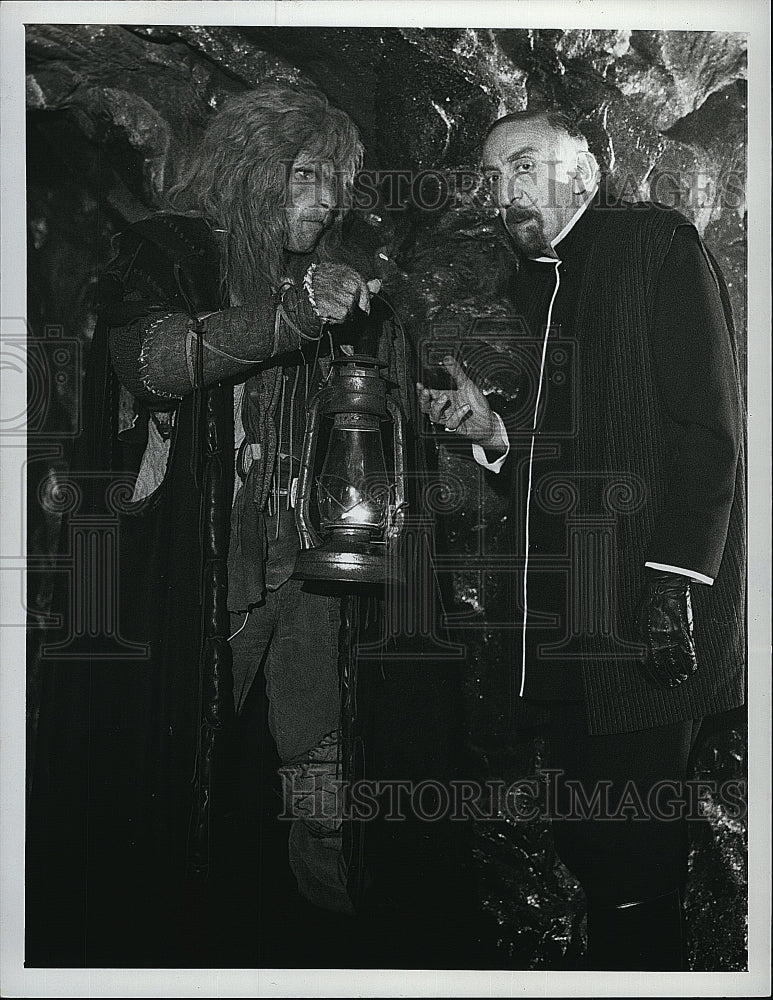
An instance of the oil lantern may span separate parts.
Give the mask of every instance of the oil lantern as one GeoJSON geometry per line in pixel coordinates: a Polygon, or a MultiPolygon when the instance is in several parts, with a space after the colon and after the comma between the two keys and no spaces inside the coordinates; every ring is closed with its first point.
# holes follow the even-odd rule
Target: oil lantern
{"type": "Polygon", "coordinates": [[[347,355],[334,359],[328,379],[309,404],[295,505],[297,525],[302,547],[298,557],[294,577],[307,580],[325,580],[349,583],[381,583],[397,575],[397,560],[393,558],[403,526],[406,506],[404,472],[404,426],[400,407],[388,396],[389,385],[380,373],[381,363],[366,355],[347,355]],[[321,463],[320,448],[326,449],[321,463]]]}

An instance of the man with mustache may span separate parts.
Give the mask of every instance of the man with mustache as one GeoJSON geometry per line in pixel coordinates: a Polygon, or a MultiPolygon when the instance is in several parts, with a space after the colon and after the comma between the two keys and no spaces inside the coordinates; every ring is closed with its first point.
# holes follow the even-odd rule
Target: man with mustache
{"type": "Polygon", "coordinates": [[[685,966],[681,905],[687,870],[687,841],[682,788],[702,718],[744,704],[743,415],[730,309],[722,276],[691,223],[676,211],[648,203],[627,204],[615,197],[584,137],[562,114],[525,112],[506,116],[493,123],[484,142],[483,165],[497,209],[516,253],[510,293],[525,334],[511,344],[533,376],[515,415],[504,422],[456,359],[444,360],[457,389],[442,391],[418,386],[420,406],[431,421],[468,440],[493,472],[511,476],[515,578],[513,663],[521,704],[537,703],[549,710],[551,767],[556,769],[553,827],[558,853],[583,886],[588,904],[588,968],[627,970],[680,970],[685,966]]]}

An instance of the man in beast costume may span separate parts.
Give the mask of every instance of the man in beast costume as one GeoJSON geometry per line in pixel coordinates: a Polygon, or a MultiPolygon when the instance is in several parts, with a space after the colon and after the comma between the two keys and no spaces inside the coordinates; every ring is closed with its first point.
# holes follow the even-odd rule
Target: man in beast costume
{"type": "MultiPolygon", "coordinates": [[[[90,360],[86,410],[89,423],[73,467],[83,470],[81,515],[120,514],[114,575],[91,581],[94,598],[113,587],[115,647],[108,656],[87,643],[74,653],[68,639],[50,646],[40,718],[40,745],[30,813],[28,925],[58,928],[40,949],[45,964],[130,965],[213,963],[203,948],[197,910],[184,895],[185,872],[207,874],[218,839],[233,751],[229,733],[260,671],[265,678],[269,722],[295,818],[290,825],[289,858],[300,895],[322,910],[352,913],[351,875],[344,860],[341,809],[341,684],[338,654],[356,632],[356,609],[338,596],[291,579],[299,546],[293,511],[307,401],[329,372],[331,356],[357,341],[380,286],[367,255],[341,241],[343,209],[363,152],[352,121],[315,90],[273,83],[236,97],[214,117],[186,175],[169,195],[175,209],[128,227],[101,281],[99,319],[90,360]],[[119,498],[114,485],[123,479],[126,495],[119,498]]],[[[424,692],[419,670],[402,689],[401,718],[395,720],[393,737],[420,755],[423,737],[432,744],[426,772],[442,757],[452,685],[448,669],[424,692]],[[409,706],[426,696],[426,714],[417,726],[409,706]]],[[[377,348],[397,401],[409,413],[404,343],[395,351],[393,326],[384,322],[377,348]]],[[[341,953],[330,955],[331,965],[347,965],[341,953]]]]}
{"type": "Polygon", "coordinates": [[[686,807],[680,787],[689,773],[689,759],[703,717],[741,706],[744,700],[744,428],[732,316],[722,275],[691,223],[677,211],[649,203],[629,204],[614,196],[583,136],[562,114],[522,111],[493,123],[483,146],[483,168],[516,255],[510,287],[520,331],[513,342],[525,377],[517,412],[499,419],[463,367],[450,357],[445,365],[458,384],[451,392],[419,387],[421,410],[451,433],[485,445],[493,473],[509,474],[514,567],[512,668],[521,706],[541,707],[550,720],[550,765],[555,769],[553,825],[558,853],[584,887],[588,906],[588,967],[603,969],[679,970],[685,967],[680,904],[687,872],[686,807]]]}

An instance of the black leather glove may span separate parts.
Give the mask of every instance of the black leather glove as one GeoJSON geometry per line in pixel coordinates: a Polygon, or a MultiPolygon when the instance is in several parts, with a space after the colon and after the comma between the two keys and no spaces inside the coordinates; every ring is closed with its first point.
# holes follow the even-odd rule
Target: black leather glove
{"type": "Polygon", "coordinates": [[[683,575],[647,569],[647,578],[637,610],[639,637],[646,647],[646,655],[641,664],[643,671],[651,682],[660,687],[674,687],[682,683],[697,670],[690,589],[690,579],[683,575]]]}

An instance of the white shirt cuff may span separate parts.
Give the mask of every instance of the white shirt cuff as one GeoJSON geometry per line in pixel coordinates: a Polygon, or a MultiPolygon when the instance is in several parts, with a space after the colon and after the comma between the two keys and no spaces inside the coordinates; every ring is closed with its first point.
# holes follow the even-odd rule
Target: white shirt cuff
{"type": "Polygon", "coordinates": [[[473,443],[472,448],[473,456],[476,462],[485,468],[495,473],[499,473],[510,451],[510,445],[507,433],[501,417],[498,413],[494,412],[494,417],[498,424],[502,437],[506,443],[506,451],[498,458],[493,462],[489,462],[486,456],[484,448],[479,443],[473,443]]]}
{"type": "Polygon", "coordinates": [[[695,581],[710,585],[714,584],[714,578],[705,575],[692,570],[674,566],[652,562],[646,562],[645,566],[656,570],[683,575],[688,577],[695,581]]]}

